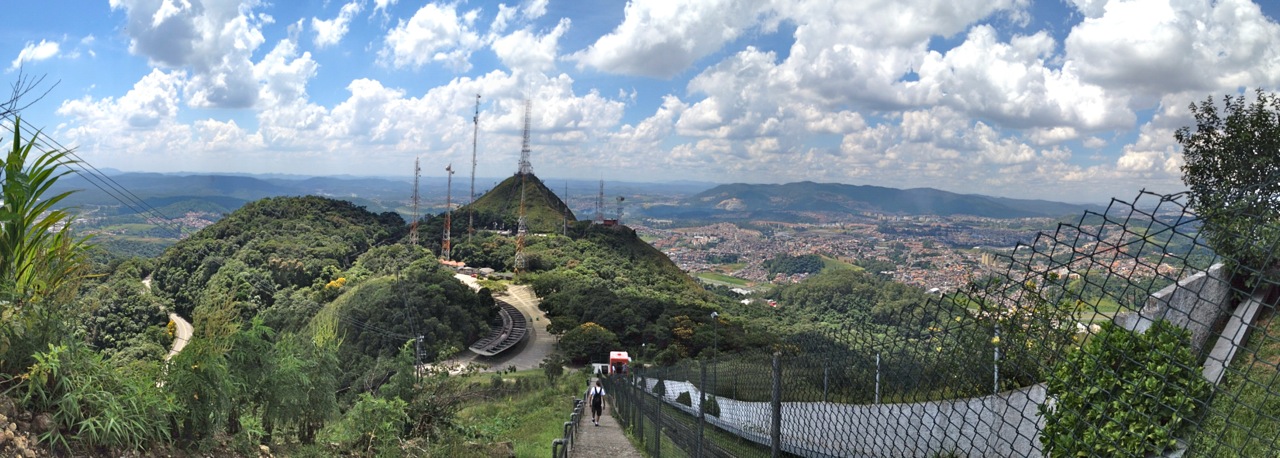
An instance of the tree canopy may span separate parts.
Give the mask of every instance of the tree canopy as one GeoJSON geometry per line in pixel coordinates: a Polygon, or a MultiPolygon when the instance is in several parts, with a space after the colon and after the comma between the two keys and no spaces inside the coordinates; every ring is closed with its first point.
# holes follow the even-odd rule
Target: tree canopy
{"type": "Polygon", "coordinates": [[[1195,212],[1202,218],[1207,241],[1219,254],[1252,269],[1275,270],[1278,263],[1272,251],[1280,237],[1280,207],[1275,206],[1280,194],[1280,96],[1259,89],[1251,102],[1246,96],[1224,95],[1220,109],[1211,98],[1189,107],[1196,120],[1195,126],[1184,126],[1176,131],[1175,138],[1182,146],[1185,163],[1182,168],[1184,181],[1190,189],[1190,203],[1195,212]]]}

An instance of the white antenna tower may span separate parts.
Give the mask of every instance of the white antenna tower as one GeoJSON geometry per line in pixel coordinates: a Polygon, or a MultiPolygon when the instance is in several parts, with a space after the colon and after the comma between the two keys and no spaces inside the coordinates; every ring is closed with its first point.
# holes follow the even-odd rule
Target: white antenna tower
{"type": "Polygon", "coordinates": [[[604,224],[604,183],[602,178],[599,183],[599,193],[597,197],[595,223],[598,224],[604,224]]]}
{"type": "Polygon", "coordinates": [[[518,174],[525,175],[532,174],[532,169],[530,159],[531,148],[530,145],[531,109],[531,100],[525,98],[525,107],[523,137],[521,154],[518,166],[518,174]]]}
{"type": "Polygon", "coordinates": [[[474,232],[474,210],[473,206],[475,198],[475,174],[477,163],[476,157],[477,153],[478,123],[478,111],[481,97],[479,93],[476,96],[475,113],[473,117],[473,147],[471,175],[470,190],[470,197],[468,207],[468,243],[471,239],[471,236],[474,232]]]}
{"type": "Polygon", "coordinates": [[[451,188],[452,176],[454,173],[450,163],[446,168],[448,178],[447,183],[446,213],[445,220],[445,228],[444,237],[442,243],[442,257],[446,260],[451,260],[451,216],[452,212],[451,197],[451,188]]]}
{"type": "Polygon", "coordinates": [[[412,198],[413,210],[413,219],[411,223],[410,234],[410,245],[418,245],[418,223],[420,218],[419,213],[419,203],[420,199],[419,192],[419,177],[420,173],[419,158],[415,158],[415,170],[413,192],[412,198]]]}

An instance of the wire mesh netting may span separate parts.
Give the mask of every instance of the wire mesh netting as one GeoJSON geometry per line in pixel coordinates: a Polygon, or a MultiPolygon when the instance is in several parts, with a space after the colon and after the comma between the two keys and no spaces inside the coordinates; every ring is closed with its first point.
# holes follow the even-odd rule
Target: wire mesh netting
{"type": "Polygon", "coordinates": [[[789,338],[766,350],[680,361],[670,366],[642,368],[608,380],[618,408],[616,415],[652,456],[1095,456],[1280,456],[1280,392],[1276,376],[1280,355],[1280,323],[1272,325],[1277,294],[1275,215],[1243,214],[1262,228],[1241,236],[1253,237],[1249,261],[1216,254],[1201,236],[1214,230],[1188,211],[1186,194],[1162,195],[1143,192],[1132,202],[1113,200],[1104,213],[1091,212],[995,259],[965,289],[848,327],[825,329],[789,338]]]}

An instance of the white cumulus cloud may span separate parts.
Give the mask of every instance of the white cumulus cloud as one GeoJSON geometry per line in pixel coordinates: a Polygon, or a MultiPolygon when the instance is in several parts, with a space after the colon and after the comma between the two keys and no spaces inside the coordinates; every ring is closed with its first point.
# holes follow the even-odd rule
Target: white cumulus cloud
{"type": "Polygon", "coordinates": [[[167,68],[187,70],[191,73],[184,90],[188,104],[198,107],[242,108],[251,106],[256,102],[258,87],[253,75],[251,59],[254,52],[264,41],[262,26],[274,22],[270,16],[254,13],[253,8],[260,6],[259,0],[205,0],[194,3],[187,0],[112,0],[111,8],[125,10],[128,24],[124,29],[130,40],[130,52],[147,57],[154,65],[167,68]]]}
{"type": "Polygon", "coordinates": [[[602,37],[589,47],[571,56],[581,65],[593,67],[606,72],[662,78],[669,78],[686,70],[696,60],[718,50],[726,43],[740,36],[747,30],[759,23],[768,3],[766,0],[715,0],[695,1],[635,0],[627,3],[624,21],[612,32],[602,37]]]}
{"type": "Polygon", "coordinates": [[[24,62],[32,62],[44,60],[54,57],[58,54],[60,47],[59,43],[42,40],[38,43],[28,42],[11,63],[10,69],[16,69],[22,66],[24,62]]]}
{"type": "Polygon", "coordinates": [[[386,35],[384,47],[380,55],[394,67],[420,67],[433,62],[439,62],[456,71],[465,71],[471,69],[470,54],[481,45],[480,37],[473,27],[479,13],[476,9],[459,15],[454,4],[440,5],[432,3],[423,6],[408,20],[402,20],[386,35]]]}
{"type": "Polygon", "coordinates": [[[341,8],[338,16],[332,19],[324,20],[313,17],[311,21],[312,28],[316,34],[314,41],[318,48],[323,48],[338,44],[347,33],[349,29],[349,22],[361,11],[362,7],[361,2],[351,2],[346,4],[341,8]]]}

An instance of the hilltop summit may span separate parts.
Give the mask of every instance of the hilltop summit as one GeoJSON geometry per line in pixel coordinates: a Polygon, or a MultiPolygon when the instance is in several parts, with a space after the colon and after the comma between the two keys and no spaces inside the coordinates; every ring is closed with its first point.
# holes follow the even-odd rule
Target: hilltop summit
{"type": "Polygon", "coordinates": [[[495,216],[503,221],[514,222],[518,220],[520,208],[522,176],[525,189],[525,212],[527,229],[531,232],[558,232],[566,218],[571,223],[577,221],[575,216],[565,203],[538,178],[533,173],[523,174],[518,173],[503,181],[482,196],[476,199],[470,206],[478,213],[495,216]]]}

